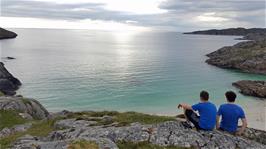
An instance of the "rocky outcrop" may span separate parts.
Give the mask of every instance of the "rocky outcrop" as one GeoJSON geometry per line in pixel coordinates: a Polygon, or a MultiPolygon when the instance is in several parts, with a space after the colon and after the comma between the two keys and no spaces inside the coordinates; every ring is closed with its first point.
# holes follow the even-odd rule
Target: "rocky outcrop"
{"type": "Polygon", "coordinates": [[[11,128],[5,128],[0,131],[0,138],[3,138],[16,133],[20,132],[24,132],[29,129],[32,125],[31,123],[29,123],[25,124],[17,125],[11,128]]]}
{"type": "Polygon", "coordinates": [[[21,86],[21,82],[10,73],[9,72],[6,68],[5,69],[4,63],[0,62],[0,91],[4,93],[5,94],[9,95],[13,95],[17,92],[14,92],[21,86]]]}
{"type": "Polygon", "coordinates": [[[30,115],[31,116],[35,119],[43,119],[48,117],[49,115],[49,113],[37,100],[33,99],[28,99],[21,97],[13,97],[3,96],[1,97],[0,98],[0,110],[12,110],[17,111],[21,113],[25,113],[30,115]]]}
{"type": "MultiPolygon", "coordinates": [[[[215,148],[220,149],[226,148],[231,149],[236,149],[234,148],[243,149],[250,148],[263,149],[266,147],[265,144],[266,142],[256,142],[258,141],[249,139],[251,138],[234,136],[223,132],[217,131],[198,131],[184,127],[182,123],[178,121],[170,121],[152,125],[146,125],[138,123],[133,123],[129,126],[125,126],[119,127],[110,126],[94,125],[94,121],[81,120],[75,119],[67,119],[63,120],[59,120],[55,125],[60,128],[66,128],[62,130],[57,130],[52,132],[46,137],[39,137],[31,136],[27,135],[19,139],[13,144],[13,148],[31,148],[33,147],[43,149],[62,149],[67,148],[69,144],[75,140],[83,140],[94,141],[98,144],[100,149],[106,149],[104,148],[114,149],[118,149],[117,142],[122,141],[134,142],[135,143],[144,141],[161,146],[167,146],[190,147],[196,148],[211,149],[215,148]]],[[[265,132],[261,131],[262,135],[259,137],[265,137],[265,132]]],[[[250,132],[249,134],[254,134],[250,132]]]]}
{"type": "Polygon", "coordinates": [[[11,31],[5,30],[7,29],[0,28],[0,39],[6,39],[13,38],[17,37],[17,34],[11,31]]]}
{"type": "Polygon", "coordinates": [[[244,94],[245,95],[257,97],[264,98],[266,99],[266,81],[257,81],[245,80],[241,80],[243,81],[238,81],[233,83],[233,87],[234,86],[240,89],[240,93],[244,94]]]}
{"type": "Polygon", "coordinates": [[[237,69],[246,72],[253,73],[266,74],[266,40],[262,40],[258,41],[255,41],[241,42],[233,46],[230,46],[224,47],[218,50],[206,55],[210,58],[209,59],[205,61],[209,64],[217,66],[223,68],[237,69]]]}

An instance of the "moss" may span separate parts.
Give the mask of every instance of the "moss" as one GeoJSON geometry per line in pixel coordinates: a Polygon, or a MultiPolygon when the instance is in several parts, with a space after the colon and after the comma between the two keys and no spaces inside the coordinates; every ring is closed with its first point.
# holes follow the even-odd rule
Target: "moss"
{"type": "Polygon", "coordinates": [[[168,121],[175,120],[175,118],[174,117],[164,116],[152,115],[140,113],[134,112],[124,112],[126,113],[121,113],[115,116],[114,119],[116,121],[120,123],[126,124],[135,123],[133,122],[138,122],[144,124],[154,124],[163,122],[168,121]]]}
{"type": "Polygon", "coordinates": [[[160,146],[151,144],[148,142],[143,142],[135,143],[129,142],[121,141],[117,143],[119,149],[187,149],[189,148],[181,147],[172,146],[164,147],[160,146]]]}
{"type": "Polygon", "coordinates": [[[23,136],[24,133],[15,133],[17,134],[13,134],[4,138],[1,138],[0,141],[0,149],[3,149],[10,148],[10,144],[16,141],[19,137],[23,136]]]}
{"type": "Polygon", "coordinates": [[[24,104],[27,105],[27,104],[31,105],[31,101],[29,99],[23,98],[21,99],[24,104]]]}
{"type": "Polygon", "coordinates": [[[131,123],[138,122],[144,124],[154,124],[162,122],[175,120],[175,117],[165,116],[152,115],[134,112],[127,112],[121,113],[114,111],[103,111],[101,112],[82,112],[72,113],[67,116],[67,118],[76,118],[80,120],[82,119],[85,120],[89,118],[91,119],[89,120],[93,120],[98,122],[98,125],[105,125],[109,124],[113,122],[118,122],[120,126],[124,126],[129,124],[131,123]],[[90,118],[93,117],[101,117],[105,116],[105,115],[114,117],[113,118],[113,121],[105,122],[98,118],[92,119],[90,118]]]}
{"type": "Polygon", "coordinates": [[[1,90],[0,92],[0,97],[2,96],[6,96],[5,95],[1,90]]]}
{"type": "Polygon", "coordinates": [[[74,141],[70,144],[69,145],[67,149],[99,149],[98,145],[94,142],[93,141],[81,140],[77,140],[79,141],[74,141]]]}
{"type": "Polygon", "coordinates": [[[37,121],[33,122],[33,123],[32,127],[27,130],[28,131],[23,132],[19,132],[6,137],[0,139],[0,149],[2,149],[10,147],[10,144],[17,140],[18,138],[23,136],[27,134],[34,136],[38,136],[42,137],[46,136],[51,132],[56,129],[53,127],[56,120],[49,120],[47,121],[37,121]]]}
{"type": "Polygon", "coordinates": [[[6,127],[10,128],[11,127],[15,125],[22,124],[27,122],[27,120],[23,119],[19,114],[17,111],[5,110],[0,110],[0,121],[1,119],[0,126],[0,130],[6,127]]]}

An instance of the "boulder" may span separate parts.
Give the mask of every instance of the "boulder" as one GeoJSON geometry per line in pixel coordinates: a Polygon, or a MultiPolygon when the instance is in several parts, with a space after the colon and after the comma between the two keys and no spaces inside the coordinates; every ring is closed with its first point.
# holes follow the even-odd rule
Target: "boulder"
{"type": "Polygon", "coordinates": [[[246,80],[242,80],[240,81],[234,82],[233,85],[234,86],[240,89],[240,93],[244,94],[245,95],[257,97],[266,99],[264,98],[266,98],[266,81],[256,81],[246,80]]]}
{"type": "Polygon", "coordinates": [[[21,82],[10,73],[9,73],[7,69],[5,68],[4,63],[0,62],[0,91],[7,95],[14,95],[16,90],[21,86],[21,82]]]}
{"type": "Polygon", "coordinates": [[[43,119],[48,117],[49,115],[49,113],[37,100],[33,99],[28,99],[21,97],[6,96],[2,96],[1,98],[0,96],[0,110],[13,110],[17,111],[21,113],[26,113],[33,117],[35,119],[43,119]]]}

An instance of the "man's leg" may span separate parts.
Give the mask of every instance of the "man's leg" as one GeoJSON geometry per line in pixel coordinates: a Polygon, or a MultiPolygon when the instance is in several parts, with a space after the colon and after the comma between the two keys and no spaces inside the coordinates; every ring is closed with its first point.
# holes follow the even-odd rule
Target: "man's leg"
{"type": "Polygon", "coordinates": [[[196,128],[198,131],[200,129],[199,122],[199,116],[192,110],[184,110],[184,114],[185,114],[187,120],[193,123],[193,124],[196,128]]]}

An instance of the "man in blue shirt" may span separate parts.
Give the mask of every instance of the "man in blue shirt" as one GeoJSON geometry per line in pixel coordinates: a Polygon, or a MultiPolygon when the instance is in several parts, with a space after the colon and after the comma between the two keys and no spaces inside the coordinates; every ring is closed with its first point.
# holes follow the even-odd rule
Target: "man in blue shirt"
{"type": "Polygon", "coordinates": [[[247,126],[247,123],[243,109],[239,106],[235,104],[234,103],[237,96],[233,91],[229,91],[225,93],[225,94],[227,101],[227,103],[220,106],[218,111],[217,116],[216,128],[221,130],[226,131],[230,133],[236,133],[237,135],[241,135],[244,131],[247,126]],[[239,131],[237,131],[238,124],[238,120],[241,119],[242,121],[242,125],[239,131]],[[221,123],[218,121],[220,121],[220,117],[222,117],[221,123]]]}
{"type": "Polygon", "coordinates": [[[209,100],[209,96],[208,92],[204,91],[203,90],[200,94],[200,103],[191,106],[187,104],[179,104],[178,107],[179,108],[183,107],[185,115],[187,120],[193,123],[197,130],[213,130],[215,126],[216,120],[216,115],[217,111],[216,106],[212,103],[207,100],[209,100]],[[198,116],[194,111],[198,111],[199,115],[200,116],[198,116]]]}

